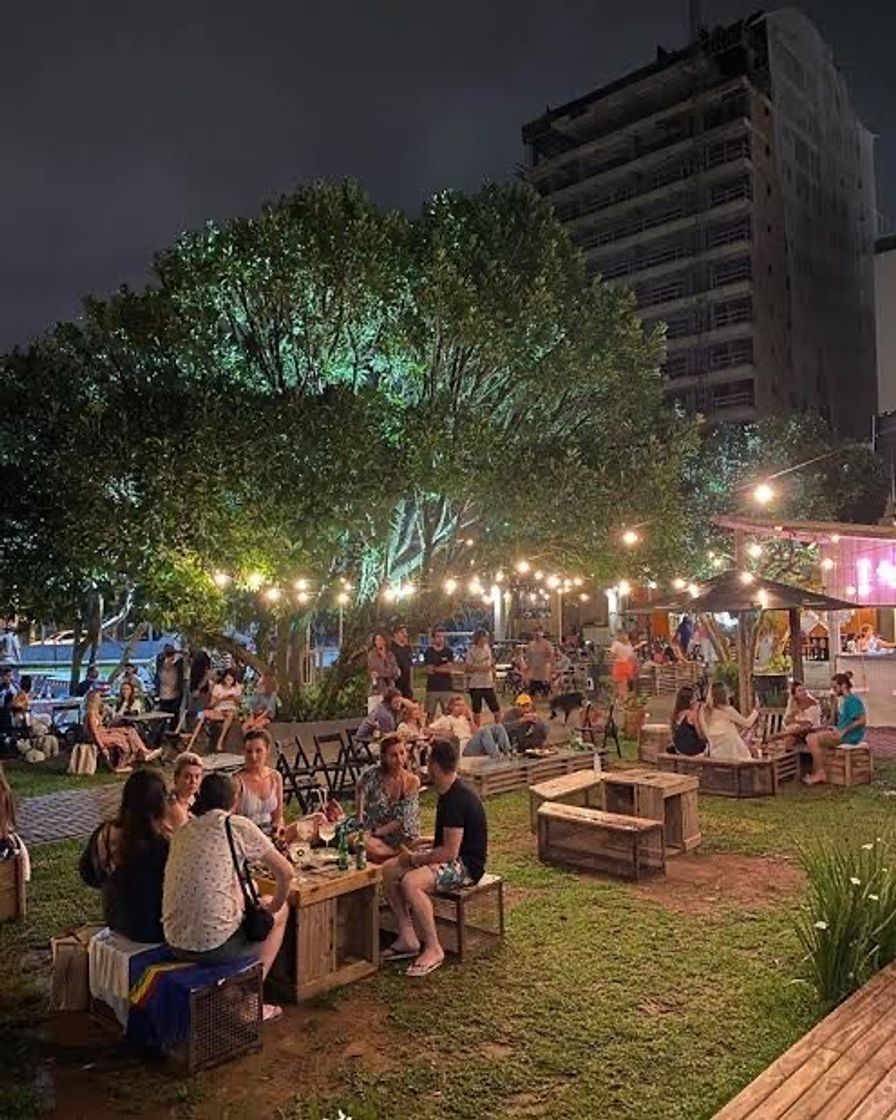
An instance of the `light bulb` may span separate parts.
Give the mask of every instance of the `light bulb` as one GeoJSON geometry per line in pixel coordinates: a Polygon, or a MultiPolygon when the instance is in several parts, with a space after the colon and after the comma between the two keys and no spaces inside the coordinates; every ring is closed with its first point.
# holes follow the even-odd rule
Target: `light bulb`
{"type": "Polygon", "coordinates": [[[740,574],[740,578],[741,582],[745,585],[749,585],[753,582],[754,578],[751,572],[743,571],[740,574]]]}
{"type": "Polygon", "coordinates": [[[764,506],[770,503],[775,497],[775,490],[767,483],[761,483],[755,487],[753,494],[753,499],[759,504],[764,506]]]}
{"type": "Polygon", "coordinates": [[[224,572],[219,571],[214,574],[213,579],[214,582],[218,588],[224,588],[230,581],[230,577],[224,572]]]}
{"type": "Polygon", "coordinates": [[[558,587],[561,581],[558,576],[554,575],[549,575],[546,581],[547,586],[553,589],[558,587]]]}
{"type": "Polygon", "coordinates": [[[627,546],[631,547],[637,544],[640,539],[638,534],[634,529],[629,529],[624,532],[622,536],[623,543],[627,546]]]}
{"type": "Polygon", "coordinates": [[[617,585],[618,595],[625,597],[631,593],[631,584],[626,580],[621,580],[617,585]]]}
{"type": "Polygon", "coordinates": [[[829,557],[824,557],[821,562],[821,568],[824,570],[829,571],[833,569],[835,565],[835,563],[833,559],[829,557]]]}
{"type": "Polygon", "coordinates": [[[349,601],[349,595],[344,591],[337,595],[337,603],[341,606],[345,606],[349,601]]]}
{"type": "Polygon", "coordinates": [[[684,590],[687,585],[685,580],[681,578],[677,578],[673,580],[672,586],[675,590],[680,591],[684,590]]]}
{"type": "Polygon", "coordinates": [[[247,579],[247,584],[250,589],[254,591],[258,591],[264,582],[264,578],[262,574],[256,571],[251,573],[250,574],[247,579]]]}
{"type": "Polygon", "coordinates": [[[754,559],[760,559],[763,554],[762,546],[755,542],[748,545],[747,552],[750,557],[754,559]]]}
{"type": "Polygon", "coordinates": [[[305,579],[297,579],[293,585],[296,591],[300,592],[308,590],[308,581],[305,579]]]}
{"type": "Polygon", "coordinates": [[[297,600],[300,605],[304,605],[308,603],[309,599],[309,596],[307,592],[300,592],[297,596],[297,600]]]}
{"type": "Polygon", "coordinates": [[[516,565],[516,569],[519,573],[524,574],[528,573],[530,570],[530,565],[528,561],[524,560],[519,560],[516,565]]]}
{"type": "Polygon", "coordinates": [[[277,587],[269,587],[265,593],[265,597],[271,602],[277,602],[281,596],[281,590],[277,587]]]}
{"type": "Polygon", "coordinates": [[[457,589],[457,581],[450,578],[445,581],[444,586],[445,592],[449,595],[453,595],[457,589]]]}

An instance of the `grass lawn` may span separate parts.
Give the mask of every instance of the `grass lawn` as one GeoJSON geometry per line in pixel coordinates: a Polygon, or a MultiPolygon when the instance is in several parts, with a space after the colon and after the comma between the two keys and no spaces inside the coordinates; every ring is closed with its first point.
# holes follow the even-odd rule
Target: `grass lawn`
{"type": "MultiPolygon", "coordinates": [[[[793,861],[800,845],[842,837],[873,838],[893,810],[886,791],[896,786],[896,764],[881,764],[874,786],[845,790],[788,788],[779,798],[751,801],[701,797],[702,849],[672,862],[668,879],[636,886],[544,867],[536,860],[525,792],[501,796],[487,801],[492,839],[491,869],[507,878],[510,905],[507,938],[498,953],[458,966],[452,963],[423,981],[411,982],[392,969],[299,1009],[288,1006],[283,1020],[267,1029],[264,1053],[203,1074],[186,1086],[159,1068],[136,1062],[84,1069],[90,1057],[69,1058],[51,1046],[59,1116],[258,1117],[301,1120],[334,1115],[340,1105],[356,1120],[471,1120],[527,1117],[701,1120],[714,1112],[812,1025],[823,1012],[798,978],[799,956],[790,921],[800,901],[800,878],[793,861]]],[[[36,849],[27,921],[0,927],[2,1045],[23,1073],[34,1067],[44,1014],[46,959],[35,957],[52,933],[97,916],[97,898],[78,883],[75,866],[80,844],[64,843],[36,849]]],[[[32,1116],[31,1090],[10,1090],[0,1091],[0,1116],[32,1116]]]]}

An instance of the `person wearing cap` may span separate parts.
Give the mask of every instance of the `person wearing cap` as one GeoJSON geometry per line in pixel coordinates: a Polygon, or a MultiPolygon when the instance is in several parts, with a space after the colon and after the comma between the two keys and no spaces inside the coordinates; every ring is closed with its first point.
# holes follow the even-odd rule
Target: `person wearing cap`
{"type": "Polygon", "coordinates": [[[538,717],[532,697],[527,693],[521,693],[516,698],[515,705],[508,709],[505,714],[504,723],[511,745],[519,752],[543,747],[547,740],[549,729],[547,723],[538,717]]]}

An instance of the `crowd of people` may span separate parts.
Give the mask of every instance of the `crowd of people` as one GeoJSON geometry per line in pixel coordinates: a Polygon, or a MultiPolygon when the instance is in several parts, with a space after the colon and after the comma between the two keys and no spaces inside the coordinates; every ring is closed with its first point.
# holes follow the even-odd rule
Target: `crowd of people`
{"type": "MultiPolygon", "coordinates": [[[[678,690],[671,718],[672,752],[687,756],[706,756],[719,760],[736,761],[759,757],[765,745],[756,741],[753,732],[760,715],[760,703],[758,698],[748,715],[741,714],[731,703],[727,686],[722,682],[713,682],[705,698],[696,686],[686,685],[678,690]]],[[[793,681],[781,731],[765,743],[777,739],[787,750],[806,749],[812,760],[811,772],[802,779],[809,785],[825,783],[824,750],[842,744],[854,746],[862,742],[866,723],[866,712],[862,700],[852,691],[852,673],[837,673],[832,677],[831,686],[834,714],[830,720],[823,720],[820,702],[801,681],[793,681]]]]}

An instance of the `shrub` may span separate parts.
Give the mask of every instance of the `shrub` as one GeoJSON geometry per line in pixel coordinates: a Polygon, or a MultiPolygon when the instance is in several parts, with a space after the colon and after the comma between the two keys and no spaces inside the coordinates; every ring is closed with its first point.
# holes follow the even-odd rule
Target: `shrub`
{"type": "Polygon", "coordinates": [[[833,1006],[862,985],[879,969],[896,958],[896,865],[892,837],[879,838],[861,844],[845,842],[803,851],[799,857],[808,879],[806,904],[796,920],[796,933],[805,952],[803,979],[810,984],[823,1004],[833,1006]]]}

